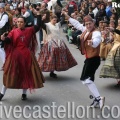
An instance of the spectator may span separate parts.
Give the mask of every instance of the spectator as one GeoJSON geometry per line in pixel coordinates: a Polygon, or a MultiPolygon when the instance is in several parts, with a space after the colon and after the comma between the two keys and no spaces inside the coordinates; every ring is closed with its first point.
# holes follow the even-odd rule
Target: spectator
{"type": "Polygon", "coordinates": [[[92,11],[94,14],[94,16],[95,18],[98,11],[97,5],[94,1],[92,4],[93,11],[92,11]]]}
{"type": "Polygon", "coordinates": [[[106,7],[105,4],[101,4],[100,7],[100,8],[96,15],[96,24],[98,27],[99,21],[104,20],[104,18],[106,15],[106,10],[105,12],[106,7]]]}
{"type": "Polygon", "coordinates": [[[71,0],[67,6],[68,11],[68,15],[72,15],[70,14],[77,10],[77,5],[75,1],[76,0],[71,0]]]}
{"type": "Polygon", "coordinates": [[[32,13],[29,8],[29,5],[25,5],[24,9],[25,7],[25,14],[24,12],[23,17],[27,18],[26,19],[26,26],[29,27],[34,25],[34,17],[32,13]]]}
{"type": "Polygon", "coordinates": [[[112,14],[111,9],[112,11],[112,0],[108,0],[107,2],[106,13],[108,19],[110,19],[110,17],[112,14]]]}

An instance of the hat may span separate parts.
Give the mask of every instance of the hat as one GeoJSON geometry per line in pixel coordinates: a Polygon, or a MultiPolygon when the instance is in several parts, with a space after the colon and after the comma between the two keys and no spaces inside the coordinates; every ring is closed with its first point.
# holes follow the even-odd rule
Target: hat
{"type": "Polygon", "coordinates": [[[4,3],[0,3],[0,8],[4,8],[5,6],[5,4],[4,3]]]}
{"type": "Polygon", "coordinates": [[[83,19],[84,24],[86,22],[92,21],[93,23],[93,19],[90,15],[86,15],[83,19]]]}

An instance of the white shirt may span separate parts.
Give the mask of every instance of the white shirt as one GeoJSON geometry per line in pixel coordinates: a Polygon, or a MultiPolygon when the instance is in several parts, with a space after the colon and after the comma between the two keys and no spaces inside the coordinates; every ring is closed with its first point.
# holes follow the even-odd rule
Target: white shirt
{"type": "Polygon", "coordinates": [[[92,47],[95,48],[100,44],[102,39],[101,38],[101,32],[99,31],[94,31],[92,34],[92,43],[93,41],[92,47]]]}
{"type": "MultiPolygon", "coordinates": [[[[93,31],[91,41],[92,39],[92,47],[95,48],[100,44],[102,39],[101,38],[101,32],[99,31],[93,31]]],[[[89,33],[90,32],[87,32],[84,37],[85,39],[89,33]]]]}
{"type": "Polygon", "coordinates": [[[3,17],[2,14],[4,13],[1,14],[0,12],[0,19],[2,15],[2,20],[1,18],[0,23],[0,29],[2,29],[8,21],[8,15],[4,14],[3,17]]]}
{"type": "Polygon", "coordinates": [[[81,30],[83,33],[86,29],[85,25],[84,27],[83,25],[84,24],[82,24],[78,21],[72,18],[69,18],[69,22],[78,30],[81,30]]]}
{"type": "Polygon", "coordinates": [[[15,3],[16,2],[12,2],[13,8],[16,9],[18,4],[17,2],[15,3]]]}
{"type": "Polygon", "coordinates": [[[27,11],[26,11],[23,16],[24,17],[26,18],[30,16],[30,13],[27,11]]]}
{"type": "Polygon", "coordinates": [[[94,13],[94,16],[95,18],[98,11],[98,8],[96,7],[92,12],[94,13]]]}

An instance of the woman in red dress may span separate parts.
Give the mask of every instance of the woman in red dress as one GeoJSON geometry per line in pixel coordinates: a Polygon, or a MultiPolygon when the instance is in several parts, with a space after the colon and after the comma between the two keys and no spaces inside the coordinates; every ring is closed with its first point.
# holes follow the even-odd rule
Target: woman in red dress
{"type": "Polygon", "coordinates": [[[17,21],[17,27],[19,28],[13,29],[5,38],[5,34],[1,35],[1,40],[3,40],[5,44],[6,56],[6,60],[4,66],[3,83],[4,85],[0,94],[0,101],[4,95],[7,88],[18,89],[23,89],[22,100],[26,100],[27,96],[26,93],[27,89],[31,89],[30,90],[43,87],[44,79],[34,54],[35,50],[36,41],[34,35],[35,37],[35,34],[39,29],[41,21],[41,17],[38,13],[37,18],[37,24],[36,26],[28,27],[25,28],[25,20],[23,17],[19,17],[17,21]]]}

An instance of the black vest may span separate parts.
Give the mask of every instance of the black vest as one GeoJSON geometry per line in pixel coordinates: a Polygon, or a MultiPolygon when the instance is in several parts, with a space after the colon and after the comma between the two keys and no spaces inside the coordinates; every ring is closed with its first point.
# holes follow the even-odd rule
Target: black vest
{"type": "MultiPolygon", "coordinates": [[[[6,21],[6,24],[1,28],[0,29],[0,36],[4,33],[8,31],[9,31],[10,26],[9,25],[9,18],[7,23],[6,21]]],[[[0,46],[3,47],[4,47],[4,42],[0,40],[0,46]]],[[[1,17],[0,20],[2,19],[3,15],[6,15],[4,14],[9,15],[5,12],[4,12],[1,17]]]]}
{"type": "MultiPolygon", "coordinates": [[[[6,24],[1,28],[0,29],[0,35],[1,35],[5,32],[9,31],[10,26],[9,25],[9,18],[7,23],[6,21],[6,24]]],[[[5,12],[4,12],[1,17],[0,20],[2,19],[3,15],[6,15],[4,14],[9,15],[5,12]]]]}

